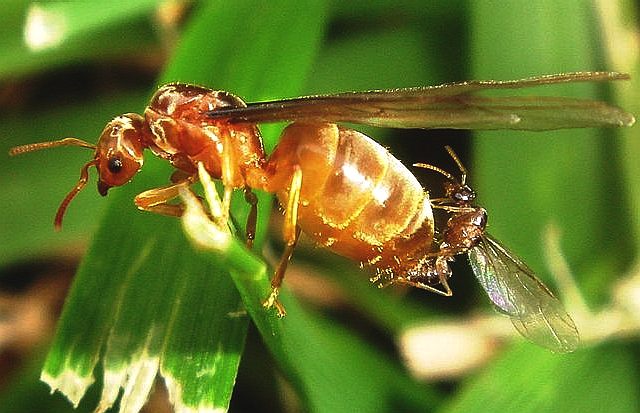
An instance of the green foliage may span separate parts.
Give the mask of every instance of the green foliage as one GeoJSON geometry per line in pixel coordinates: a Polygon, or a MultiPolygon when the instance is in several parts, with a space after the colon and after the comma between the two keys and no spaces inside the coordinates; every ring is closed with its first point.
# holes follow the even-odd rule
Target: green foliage
{"type": "MultiPolygon", "coordinates": [[[[68,147],[1,161],[0,261],[2,265],[77,249],[91,240],[68,297],[42,376],[77,404],[93,379],[99,405],[106,408],[120,395],[119,409],[134,412],[144,403],[157,373],[164,378],[176,408],[228,409],[250,322],[257,326],[268,352],[304,407],[312,412],[447,411],[634,411],[640,401],[634,346],[609,342],[566,356],[551,355],[526,343],[509,349],[446,393],[411,378],[396,354],[352,326],[354,315],[347,320],[303,305],[285,288],[282,296],[289,315],[281,320],[261,307],[271,271],[257,252],[269,242],[270,195],[260,194],[259,234],[253,254],[236,240],[225,254],[198,252],[186,239],[178,220],[137,211],[131,202],[136,193],[165,184],[172,169],[148,155],[143,171],[127,186],[111,190],[105,201],[88,188],[71,204],[62,233],[54,233],[51,224],[58,203],[71,186],[89,152],[68,147]],[[617,397],[601,406],[602,391],[617,397]]],[[[606,59],[609,49],[600,30],[622,30],[622,21],[600,23],[597,11],[578,1],[506,2],[401,2],[257,1],[250,0],[194,2],[178,35],[156,22],[158,2],[138,0],[88,7],[86,2],[43,2],[41,9],[66,18],[68,37],[58,45],[38,51],[28,50],[22,38],[28,3],[14,0],[0,5],[0,79],[8,83],[74,65],[107,66],[120,59],[139,60],[163,54],[169,56],[156,84],[172,81],[192,82],[230,91],[250,101],[324,92],[434,84],[467,79],[508,79],[574,70],[613,70],[637,72],[637,60],[630,66],[606,59]]],[[[549,133],[484,132],[471,139],[470,178],[490,216],[490,231],[520,255],[551,285],[543,258],[547,247],[541,236],[550,223],[560,227],[563,253],[592,304],[608,302],[610,287],[633,262],[640,233],[637,131],[563,130],[549,133]]],[[[105,122],[116,114],[142,110],[153,88],[143,84],[126,90],[98,91],[75,100],[24,106],[18,96],[0,114],[0,153],[19,144],[74,135],[94,142],[105,122]]],[[[435,305],[446,301],[423,293],[404,297],[369,287],[361,270],[326,255],[312,257],[357,310],[359,320],[370,322],[379,340],[398,340],[408,326],[448,315],[435,305]]],[[[43,385],[23,378],[0,397],[0,407],[41,405],[40,410],[65,411],[57,396],[40,397],[43,385]]],[[[412,138],[421,144],[391,137],[387,142],[399,153],[408,153],[407,162],[436,162],[443,145],[434,143],[437,133],[421,131],[412,138]]],[[[620,95],[619,104],[629,110],[637,109],[639,92],[636,81],[617,96],[607,85],[571,85],[549,93],[611,100],[620,95]]],[[[277,143],[279,125],[262,128],[268,150],[277,143]]],[[[232,206],[236,221],[243,224],[248,210],[240,196],[232,206]]],[[[457,292],[475,281],[461,273],[452,283],[457,292]]],[[[471,301],[460,291],[445,303],[471,301]]],[[[83,400],[78,409],[90,411],[96,406],[83,400]]],[[[392,132],[369,129],[374,139],[392,132]]]]}
{"type": "Polygon", "coordinates": [[[637,410],[638,402],[636,384],[638,379],[632,367],[634,360],[628,349],[617,345],[610,345],[565,356],[554,355],[539,349],[534,350],[520,346],[503,355],[481,374],[471,379],[454,398],[444,412],[478,412],[501,411],[536,412],[585,411],[629,412],[637,410]],[[601,394],[616,394],[615,400],[603,398],[601,394]],[[523,359],[527,362],[526,368],[518,368],[524,364],[523,359]]]}

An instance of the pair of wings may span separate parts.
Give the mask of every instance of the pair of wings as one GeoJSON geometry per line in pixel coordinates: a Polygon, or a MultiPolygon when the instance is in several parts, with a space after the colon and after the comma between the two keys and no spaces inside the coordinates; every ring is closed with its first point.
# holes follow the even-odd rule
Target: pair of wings
{"type": "Polygon", "coordinates": [[[471,81],[424,87],[346,93],[312,96],[266,102],[250,103],[245,107],[218,109],[208,112],[207,116],[213,120],[258,123],[286,121],[299,122],[325,122],[334,123],[345,122],[393,128],[431,128],[548,130],[555,129],[612,126],[631,126],[635,120],[631,114],[603,102],[563,97],[535,96],[481,97],[473,94],[480,91],[518,89],[565,83],[609,81],[630,79],[628,75],[614,72],[574,72],[507,81],[471,81]]]}
{"type": "Polygon", "coordinates": [[[575,350],[579,343],[579,334],[573,321],[564,309],[562,305],[536,276],[530,268],[489,235],[485,235],[478,244],[467,253],[474,274],[496,308],[501,312],[509,316],[516,329],[525,337],[537,344],[556,352],[569,352],[575,350]]]}

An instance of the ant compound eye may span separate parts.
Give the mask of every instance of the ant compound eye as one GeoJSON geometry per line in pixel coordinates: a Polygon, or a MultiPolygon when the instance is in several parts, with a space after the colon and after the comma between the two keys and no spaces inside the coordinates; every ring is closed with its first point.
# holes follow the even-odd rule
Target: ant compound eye
{"type": "Polygon", "coordinates": [[[107,164],[108,169],[111,173],[115,174],[119,173],[122,169],[123,168],[123,164],[122,160],[118,157],[111,157],[108,161],[108,166],[107,164]]]}

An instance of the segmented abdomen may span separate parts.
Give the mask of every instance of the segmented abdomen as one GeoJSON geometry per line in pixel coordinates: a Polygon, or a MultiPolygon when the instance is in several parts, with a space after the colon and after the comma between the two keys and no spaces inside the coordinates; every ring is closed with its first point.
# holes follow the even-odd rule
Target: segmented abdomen
{"type": "MultiPolygon", "coordinates": [[[[303,174],[298,223],[305,233],[340,255],[385,269],[400,270],[409,266],[431,249],[433,238],[433,216],[428,196],[414,176],[394,157],[384,148],[360,132],[331,125],[300,125],[294,124],[285,130],[281,144],[289,151],[290,161],[299,165],[303,174]]],[[[283,191],[278,194],[281,201],[286,206],[287,192],[283,191]]],[[[276,152],[273,156],[273,162],[285,154],[276,152]]]]}

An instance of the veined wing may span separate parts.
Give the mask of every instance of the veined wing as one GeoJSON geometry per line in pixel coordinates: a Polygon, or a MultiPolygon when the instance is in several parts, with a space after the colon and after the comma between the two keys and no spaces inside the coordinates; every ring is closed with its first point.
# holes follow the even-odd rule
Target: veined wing
{"type": "Polygon", "coordinates": [[[636,121],[631,114],[603,102],[563,97],[535,96],[488,97],[477,96],[473,93],[488,90],[518,89],[552,84],[620,80],[630,79],[628,75],[614,72],[574,72],[507,81],[469,81],[436,86],[321,95],[274,101],[253,103],[241,108],[217,109],[207,114],[212,119],[227,119],[233,122],[247,122],[258,123],[283,121],[332,122],[346,122],[394,128],[510,129],[533,130],[611,126],[630,126],[636,121]]]}
{"type": "Polygon", "coordinates": [[[517,330],[525,337],[537,344],[556,352],[571,352],[579,345],[579,334],[573,321],[564,309],[560,301],[556,299],[546,286],[537,278],[531,269],[494,239],[486,235],[477,246],[470,250],[468,256],[472,268],[481,285],[497,309],[501,312],[510,316],[512,322],[517,330]]]}

